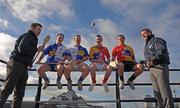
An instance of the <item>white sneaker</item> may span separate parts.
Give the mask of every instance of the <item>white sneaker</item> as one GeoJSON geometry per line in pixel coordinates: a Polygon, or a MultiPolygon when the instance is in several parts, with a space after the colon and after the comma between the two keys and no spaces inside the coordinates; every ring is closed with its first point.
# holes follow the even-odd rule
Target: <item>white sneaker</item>
{"type": "Polygon", "coordinates": [[[83,82],[77,82],[79,92],[80,90],[81,92],[83,88],[82,83],[83,82]]]}
{"type": "Polygon", "coordinates": [[[94,87],[96,84],[97,83],[92,83],[89,88],[89,92],[92,92],[94,88],[94,87]]]}
{"type": "Polygon", "coordinates": [[[60,81],[57,81],[57,87],[58,89],[62,89],[62,85],[60,81]]]}
{"type": "Polygon", "coordinates": [[[120,79],[120,86],[119,84],[120,89],[124,89],[124,81],[121,81],[120,79]]]}
{"type": "Polygon", "coordinates": [[[127,84],[129,84],[130,88],[133,90],[135,90],[135,85],[134,87],[133,81],[129,81],[128,79],[127,84]]]}
{"type": "Polygon", "coordinates": [[[107,92],[109,92],[109,89],[107,83],[103,83],[102,86],[104,87],[104,91],[107,92]]]}
{"type": "Polygon", "coordinates": [[[46,89],[47,87],[50,82],[49,80],[45,80],[43,85],[43,89],[46,89]]]}
{"type": "Polygon", "coordinates": [[[67,88],[69,92],[70,91],[72,90],[72,80],[69,80],[67,84],[67,88]]]}

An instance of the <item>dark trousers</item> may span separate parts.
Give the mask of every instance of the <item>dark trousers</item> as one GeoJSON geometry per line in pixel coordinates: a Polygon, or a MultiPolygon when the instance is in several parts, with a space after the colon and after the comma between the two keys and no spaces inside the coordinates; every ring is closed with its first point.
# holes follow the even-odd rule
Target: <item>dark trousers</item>
{"type": "Polygon", "coordinates": [[[14,92],[13,99],[12,103],[11,108],[21,108],[22,101],[24,96],[26,83],[27,83],[28,75],[28,70],[26,65],[13,59],[10,59],[7,65],[7,72],[5,81],[2,90],[0,94],[0,108],[3,108],[3,106],[9,96],[12,92],[13,90],[14,92]]]}

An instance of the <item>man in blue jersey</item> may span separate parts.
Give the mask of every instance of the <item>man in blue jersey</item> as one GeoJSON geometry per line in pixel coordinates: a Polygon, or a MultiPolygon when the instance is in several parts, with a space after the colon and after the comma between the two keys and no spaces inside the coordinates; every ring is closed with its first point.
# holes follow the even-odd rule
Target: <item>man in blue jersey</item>
{"type": "Polygon", "coordinates": [[[43,89],[46,89],[48,84],[50,83],[50,81],[48,77],[46,76],[45,72],[50,71],[57,71],[57,88],[61,89],[62,87],[61,83],[60,81],[63,74],[64,66],[63,67],[64,62],[66,59],[66,50],[67,50],[65,46],[63,45],[62,44],[62,43],[64,39],[64,35],[60,33],[56,36],[56,43],[53,44],[48,46],[48,47],[44,49],[43,54],[42,54],[37,62],[37,64],[41,64],[42,64],[39,68],[38,69],[38,73],[43,80],[44,78],[44,82],[43,89]],[[43,64],[41,63],[41,61],[45,55],[48,55],[46,62],[43,64]]]}
{"type": "Polygon", "coordinates": [[[72,90],[72,83],[71,79],[70,74],[73,70],[81,71],[82,73],[77,82],[78,86],[78,90],[82,91],[82,81],[86,78],[89,73],[90,70],[87,64],[85,63],[84,62],[88,60],[88,56],[89,56],[87,51],[86,48],[85,48],[80,45],[81,41],[81,36],[79,35],[75,35],[74,39],[75,45],[72,47],[68,49],[67,54],[67,59],[71,61],[70,62],[69,64],[65,66],[65,70],[64,74],[68,82],[68,90],[72,90]]]}

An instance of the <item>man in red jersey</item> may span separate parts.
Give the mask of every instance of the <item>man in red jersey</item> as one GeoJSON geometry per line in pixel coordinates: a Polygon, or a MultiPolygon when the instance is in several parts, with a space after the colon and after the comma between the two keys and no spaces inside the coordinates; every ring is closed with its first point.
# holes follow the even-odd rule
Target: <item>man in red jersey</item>
{"type": "Polygon", "coordinates": [[[101,35],[97,35],[96,38],[96,43],[97,43],[96,45],[91,47],[90,50],[89,55],[91,63],[90,67],[91,71],[90,74],[91,72],[92,83],[89,88],[90,93],[94,88],[94,87],[96,84],[96,73],[95,71],[97,70],[102,71],[106,71],[105,76],[104,74],[104,79],[102,81],[102,85],[104,88],[105,92],[109,92],[109,89],[107,85],[107,79],[108,81],[110,74],[111,76],[112,68],[112,67],[108,65],[110,61],[110,55],[108,49],[102,45],[103,39],[101,35]]]}
{"type": "Polygon", "coordinates": [[[134,74],[129,78],[127,82],[132,90],[135,90],[134,84],[133,83],[133,79],[134,81],[136,77],[140,75],[143,71],[144,70],[143,65],[139,64],[136,63],[133,48],[125,44],[125,36],[123,35],[118,35],[117,38],[118,45],[117,46],[113,48],[112,55],[112,61],[116,60],[117,62],[117,71],[119,75],[120,79],[120,88],[123,89],[124,87],[124,76],[123,78],[124,71],[134,71],[134,74]]]}

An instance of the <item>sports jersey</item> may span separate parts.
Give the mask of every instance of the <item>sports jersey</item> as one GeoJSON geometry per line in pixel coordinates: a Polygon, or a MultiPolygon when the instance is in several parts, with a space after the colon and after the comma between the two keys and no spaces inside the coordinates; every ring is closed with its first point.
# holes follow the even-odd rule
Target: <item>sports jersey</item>
{"type": "Polygon", "coordinates": [[[73,61],[74,60],[82,60],[83,58],[84,57],[89,56],[86,48],[85,48],[80,45],[79,46],[75,45],[74,47],[68,48],[67,53],[67,55],[71,57],[73,61]]]}
{"type": "Polygon", "coordinates": [[[58,46],[55,42],[55,44],[53,44],[44,49],[44,55],[48,55],[46,63],[47,62],[48,63],[53,63],[51,62],[56,63],[62,60],[65,55],[66,57],[66,54],[67,48],[61,44],[59,45],[58,46]]]}
{"type": "Polygon", "coordinates": [[[135,58],[133,49],[129,46],[125,45],[120,45],[116,46],[114,49],[113,47],[112,56],[115,58],[117,58],[115,59],[119,62],[126,61],[135,62],[135,58]]]}
{"type": "Polygon", "coordinates": [[[100,47],[94,46],[90,48],[90,55],[89,53],[90,57],[90,60],[95,59],[96,60],[100,59],[104,61],[105,61],[105,58],[109,59],[110,57],[110,55],[108,49],[106,47],[102,46],[100,47]]]}

